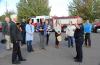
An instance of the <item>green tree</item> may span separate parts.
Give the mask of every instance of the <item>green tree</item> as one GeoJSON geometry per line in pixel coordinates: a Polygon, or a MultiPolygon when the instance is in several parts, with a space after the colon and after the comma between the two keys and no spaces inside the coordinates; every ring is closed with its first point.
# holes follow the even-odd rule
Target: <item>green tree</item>
{"type": "Polygon", "coordinates": [[[4,21],[4,19],[7,15],[9,18],[12,14],[16,14],[12,11],[8,11],[10,12],[6,12],[4,15],[0,16],[0,21],[4,21]]]}
{"type": "Polygon", "coordinates": [[[70,3],[69,8],[70,14],[76,16],[74,15],[81,16],[85,19],[88,19],[92,21],[93,22],[96,18],[100,17],[100,15],[97,14],[100,13],[100,8],[98,8],[100,5],[100,1],[99,3],[100,0],[72,0],[74,1],[70,3]]]}
{"type": "Polygon", "coordinates": [[[50,7],[48,5],[48,0],[20,0],[20,1],[17,6],[18,14],[18,18],[20,19],[24,18],[27,19],[28,17],[35,16],[45,15],[49,15],[50,11],[50,7]]]}

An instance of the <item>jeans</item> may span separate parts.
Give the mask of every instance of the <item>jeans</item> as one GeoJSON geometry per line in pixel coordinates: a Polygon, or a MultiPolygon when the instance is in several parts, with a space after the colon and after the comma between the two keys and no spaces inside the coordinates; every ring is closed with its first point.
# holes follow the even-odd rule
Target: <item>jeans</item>
{"type": "Polygon", "coordinates": [[[72,36],[68,36],[68,47],[72,46],[73,48],[74,38],[73,36],[72,36]]]}
{"type": "Polygon", "coordinates": [[[27,42],[27,51],[29,52],[33,51],[32,44],[32,40],[28,41],[27,42]]]}

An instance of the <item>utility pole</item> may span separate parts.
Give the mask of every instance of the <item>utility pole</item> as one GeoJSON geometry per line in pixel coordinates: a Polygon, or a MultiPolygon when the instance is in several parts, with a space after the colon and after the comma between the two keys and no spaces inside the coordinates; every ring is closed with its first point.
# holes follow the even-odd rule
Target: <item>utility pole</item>
{"type": "Polygon", "coordinates": [[[7,4],[7,0],[6,1],[6,13],[8,13],[7,4]]]}

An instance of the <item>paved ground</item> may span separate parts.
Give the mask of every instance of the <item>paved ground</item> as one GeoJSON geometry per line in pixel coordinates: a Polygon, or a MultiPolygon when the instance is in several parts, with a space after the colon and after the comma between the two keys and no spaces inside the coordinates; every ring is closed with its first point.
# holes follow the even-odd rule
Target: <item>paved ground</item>
{"type": "MultiPolygon", "coordinates": [[[[54,34],[53,32],[50,36],[50,39],[49,46],[46,47],[46,50],[41,50],[38,48],[39,38],[38,34],[36,32],[35,35],[34,40],[35,40],[33,44],[34,48],[35,48],[35,52],[29,53],[26,51],[26,46],[24,46],[22,47],[22,51],[23,57],[27,59],[27,61],[23,62],[21,62],[21,65],[78,65],[80,64],[75,62],[74,62],[73,58],[76,54],[75,52],[75,48],[68,48],[67,46],[67,42],[66,42],[63,40],[60,45],[60,48],[58,49],[54,48],[55,39],[54,38],[54,34]]],[[[91,39],[92,37],[92,47],[90,48],[83,47],[83,51],[84,55],[83,53],[84,56],[83,63],[79,65],[98,65],[99,65],[100,61],[100,33],[96,34],[92,34],[91,39]]],[[[5,45],[0,44],[0,65],[12,65],[11,62],[11,53],[13,52],[9,51],[6,51],[5,49],[5,45]]],[[[65,35],[66,34],[62,34],[63,38],[65,35]]],[[[0,37],[1,39],[1,35],[0,33],[0,37]]]]}

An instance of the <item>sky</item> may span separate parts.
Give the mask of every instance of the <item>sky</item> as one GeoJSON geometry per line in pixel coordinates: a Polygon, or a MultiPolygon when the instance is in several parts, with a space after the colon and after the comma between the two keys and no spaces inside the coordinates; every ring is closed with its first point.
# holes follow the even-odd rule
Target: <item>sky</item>
{"type": "MultiPolygon", "coordinates": [[[[51,8],[51,10],[50,15],[53,16],[68,16],[69,15],[68,12],[68,6],[69,0],[49,0],[49,5],[51,8]]],[[[16,4],[20,1],[18,0],[7,0],[7,7],[8,11],[12,11],[17,12],[16,4]]],[[[6,0],[2,0],[0,4],[0,15],[4,14],[4,13],[6,10],[6,0]]]]}

